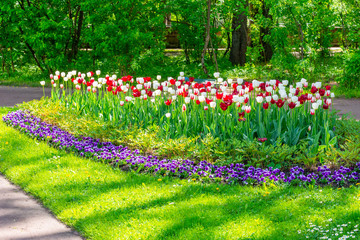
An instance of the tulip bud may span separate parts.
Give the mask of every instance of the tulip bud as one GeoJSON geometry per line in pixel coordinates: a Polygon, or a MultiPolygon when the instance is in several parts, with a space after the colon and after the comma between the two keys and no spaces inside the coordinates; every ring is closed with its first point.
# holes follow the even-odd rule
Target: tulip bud
{"type": "Polygon", "coordinates": [[[315,109],[311,109],[310,112],[311,115],[315,115],[315,109]]]}
{"type": "Polygon", "coordinates": [[[59,85],[62,90],[64,87],[64,86],[65,85],[61,84],[59,85]]]}
{"type": "Polygon", "coordinates": [[[53,87],[56,87],[56,83],[53,83],[53,87]]]}
{"type": "Polygon", "coordinates": [[[87,89],[88,93],[89,92],[92,90],[91,86],[88,86],[87,89]]]}
{"type": "Polygon", "coordinates": [[[45,81],[40,81],[41,86],[44,86],[45,85],[45,81]]]}
{"type": "Polygon", "coordinates": [[[50,74],[50,79],[53,79],[54,75],[53,77],[53,74],[50,74]]]}
{"type": "Polygon", "coordinates": [[[125,102],[124,101],[120,101],[120,106],[123,106],[125,102]]]}
{"type": "Polygon", "coordinates": [[[183,112],[186,111],[186,106],[187,105],[183,104],[182,109],[183,112]]]}
{"type": "Polygon", "coordinates": [[[208,106],[204,106],[204,110],[208,110],[208,106]]]}

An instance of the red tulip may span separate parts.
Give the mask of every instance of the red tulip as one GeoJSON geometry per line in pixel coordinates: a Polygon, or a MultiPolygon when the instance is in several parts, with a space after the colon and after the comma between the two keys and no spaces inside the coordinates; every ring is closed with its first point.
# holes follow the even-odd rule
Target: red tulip
{"type": "Polygon", "coordinates": [[[220,104],[220,108],[224,111],[226,111],[228,107],[228,105],[226,103],[222,102],[220,104]]]}
{"type": "Polygon", "coordinates": [[[165,103],[168,107],[171,103],[173,101],[170,99],[169,99],[165,101],[165,103]]]}
{"type": "Polygon", "coordinates": [[[293,102],[292,102],[288,104],[289,108],[292,109],[296,107],[296,104],[293,102]]]}
{"type": "Polygon", "coordinates": [[[263,104],[263,108],[266,110],[267,108],[268,110],[269,104],[268,102],[264,102],[263,104]]]}
{"type": "Polygon", "coordinates": [[[314,94],[319,90],[314,86],[313,86],[310,91],[311,91],[312,94],[314,94]]]}

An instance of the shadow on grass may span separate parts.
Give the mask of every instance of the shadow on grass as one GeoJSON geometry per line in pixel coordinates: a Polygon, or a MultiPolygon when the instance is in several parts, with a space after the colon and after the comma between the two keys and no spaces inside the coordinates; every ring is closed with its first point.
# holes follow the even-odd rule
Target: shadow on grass
{"type": "MultiPolygon", "coordinates": [[[[5,172],[20,168],[25,170],[15,177],[15,181],[41,199],[45,205],[60,215],[66,212],[78,212],[76,216],[66,215],[64,219],[86,235],[91,236],[90,227],[95,226],[114,238],[119,236],[132,238],[135,232],[142,232],[142,238],[165,239],[226,239],[230,238],[245,239],[303,239],[303,236],[298,235],[296,227],[306,230],[308,219],[313,218],[325,219],[329,216],[334,219],[334,224],[342,224],[349,221],[358,223],[360,219],[360,210],[347,210],[348,206],[354,205],[353,195],[346,192],[343,194],[335,193],[333,199],[328,198],[323,204],[315,199],[316,194],[323,197],[317,190],[311,190],[299,187],[280,187],[270,190],[270,195],[262,194],[266,191],[260,187],[236,186],[230,186],[211,184],[189,183],[176,179],[164,179],[160,183],[153,176],[136,174],[117,170],[109,170],[109,166],[104,166],[99,163],[95,164],[90,159],[80,159],[61,151],[51,149],[43,144],[39,146],[34,145],[34,140],[24,142],[28,138],[16,137],[11,139],[11,147],[1,150],[2,159],[0,165],[5,172]],[[88,177],[83,174],[77,178],[65,178],[68,170],[82,171],[85,169],[100,171],[97,175],[88,177]],[[51,159],[55,154],[65,157],[60,160],[51,159]],[[35,151],[31,154],[23,153],[27,151],[35,151]],[[308,199],[304,195],[314,195],[308,199]],[[143,224],[131,224],[135,221],[143,224]],[[71,163],[70,159],[79,160],[71,163]],[[221,188],[217,192],[216,187],[221,188]]],[[[337,190],[332,191],[324,189],[330,194],[337,190]]]]}

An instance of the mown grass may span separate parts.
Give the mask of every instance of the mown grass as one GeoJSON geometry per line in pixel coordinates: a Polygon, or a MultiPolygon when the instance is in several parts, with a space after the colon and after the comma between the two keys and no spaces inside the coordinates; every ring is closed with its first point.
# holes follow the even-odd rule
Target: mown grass
{"type": "MultiPolygon", "coordinates": [[[[334,228],[342,224],[348,224],[348,229],[356,229],[355,224],[360,223],[360,186],[353,186],[349,188],[334,189],[329,187],[321,188],[311,186],[307,188],[284,186],[260,187],[208,184],[164,177],[160,178],[152,176],[123,171],[49,147],[46,143],[34,140],[5,125],[1,120],[0,125],[0,171],[13,182],[37,198],[61,220],[78,231],[88,239],[304,239],[307,235],[311,239],[317,239],[315,233],[307,232],[310,223],[323,226],[325,230],[334,228]]],[[[359,231],[354,231],[353,236],[360,238],[359,231]]],[[[9,109],[2,108],[0,114],[6,113],[9,109]]]]}

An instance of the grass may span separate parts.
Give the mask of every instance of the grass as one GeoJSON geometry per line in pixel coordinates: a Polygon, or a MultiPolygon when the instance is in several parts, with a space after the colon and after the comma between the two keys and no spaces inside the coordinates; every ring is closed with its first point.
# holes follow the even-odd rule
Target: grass
{"type": "MultiPolygon", "coordinates": [[[[306,231],[310,228],[310,223],[320,225],[334,234],[333,229],[342,224],[348,224],[348,229],[356,229],[355,224],[360,222],[360,186],[339,189],[311,187],[307,188],[284,186],[264,186],[260,187],[207,184],[164,177],[160,178],[123,171],[49,147],[46,143],[33,140],[0,122],[0,171],[9,179],[37,198],[61,220],[78,231],[88,239],[304,239],[306,235],[311,239],[316,239],[316,234],[306,231]]],[[[1,108],[0,114],[6,113],[9,109],[1,108]]],[[[352,233],[355,237],[360,238],[359,231],[352,233]]]]}

